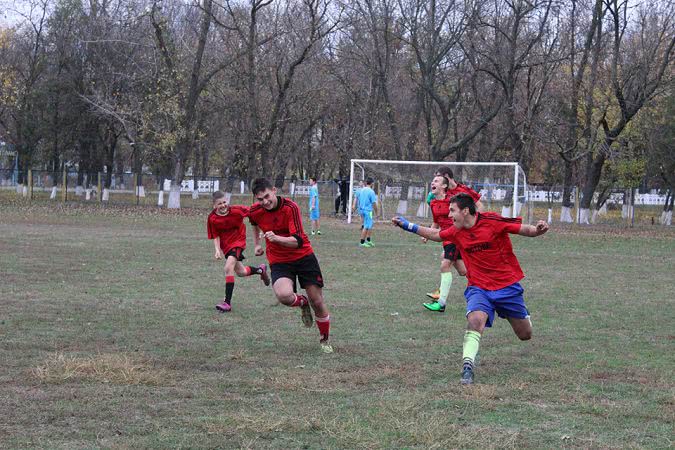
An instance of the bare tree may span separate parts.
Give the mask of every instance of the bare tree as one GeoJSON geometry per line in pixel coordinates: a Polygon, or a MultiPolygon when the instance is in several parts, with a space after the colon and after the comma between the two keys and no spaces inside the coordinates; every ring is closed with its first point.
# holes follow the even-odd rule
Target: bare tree
{"type": "Polygon", "coordinates": [[[605,0],[611,29],[611,54],[609,64],[612,101],[604,111],[599,120],[602,132],[598,139],[588,140],[589,150],[585,158],[585,173],[580,206],[583,218],[587,219],[593,196],[600,180],[603,167],[614,145],[628,124],[642,108],[658,94],[661,86],[672,81],[673,48],[675,47],[675,27],[673,27],[674,10],[657,2],[642,7],[637,13],[637,20],[631,26],[628,1],[605,0]],[[609,110],[609,106],[618,108],[617,118],[612,118],[609,110]]]}

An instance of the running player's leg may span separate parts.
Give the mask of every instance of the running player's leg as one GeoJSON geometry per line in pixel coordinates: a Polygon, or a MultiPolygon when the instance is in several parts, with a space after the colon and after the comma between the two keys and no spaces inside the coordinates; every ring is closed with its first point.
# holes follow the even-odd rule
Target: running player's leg
{"type": "Polygon", "coordinates": [[[330,318],[328,309],[324,301],[322,290],[323,286],[323,278],[316,255],[312,254],[296,262],[297,274],[301,288],[305,289],[315,316],[320,335],[320,341],[323,351],[329,353],[333,351],[329,344],[330,324],[330,318]]]}
{"type": "Polygon", "coordinates": [[[518,319],[509,317],[507,319],[511,325],[513,330],[517,336],[521,340],[527,340],[531,339],[532,335],[532,325],[529,317],[525,319],[518,319]]]}
{"type": "Polygon", "coordinates": [[[234,275],[236,265],[238,262],[237,256],[228,251],[226,258],[224,270],[225,272],[225,284],[226,282],[225,296],[222,303],[216,305],[216,309],[223,312],[227,312],[231,310],[231,303],[233,294],[235,279],[234,275]]]}
{"type": "Polygon", "coordinates": [[[295,272],[292,263],[271,264],[272,284],[274,293],[280,303],[290,307],[300,307],[302,310],[302,322],[307,327],[311,327],[313,322],[310,305],[306,296],[295,292],[295,272]]]}
{"type": "Polygon", "coordinates": [[[465,290],[465,296],[467,303],[467,329],[464,336],[463,345],[463,354],[461,384],[472,384],[474,377],[474,368],[476,356],[479,350],[480,340],[485,327],[490,327],[494,319],[495,310],[488,295],[488,291],[476,287],[470,286],[465,290]]]}
{"type": "Polygon", "coordinates": [[[441,273],[441,280],[439,292],[439,297],[437,301],[423,304],[425,308],[431,311],[444,312],[446,306],[447,300],[452,283],[452,272],[453,262],[445,257],[441,261],[440,271],[441,273]]]}
{"type": "Polygon", "coordinates": [[[328,309],[325,304],[322,292],[322,288],[316,285],[307,285],[305,289],[315,316],[315,320],[320,334],[320,343],[324,352],[328,353],[332,353],[332,347],[329,342],[330,330],[330,317],[328,309]]]}
{"type": "Polygon", "coordinates": [[[235,267],[235,272],[238,277],[247,277],[253,275],[260,275],[262,282],[267,286],[271,283],[267,272],[267,267],[265,264],[261,264],[258,266],[248,266],[238,261],[235,267]]]}
{"type": "Polygon", "coordinates": [[[464,262],[461,258],[461,254],[454,262],[454,266],[460,276],[466,276],[467,270],[464,262]]]}
{"type": "Polygon", "coordinates": [[[520,283],[515,283],[504,288],[490,293],[498,315],[508,320],[517,337],[521,340],[529,340],[532,336],[532,326],[529,313],[524,301],[523,294],[524,291],[520,283]]]}

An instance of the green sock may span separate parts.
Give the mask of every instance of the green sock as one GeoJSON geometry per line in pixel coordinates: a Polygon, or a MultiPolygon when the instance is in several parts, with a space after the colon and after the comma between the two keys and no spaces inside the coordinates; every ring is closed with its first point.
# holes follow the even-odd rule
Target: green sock
{"type": "Polygon", "coordinates": [[[453,278],[451,272],[444,272],[446,273],[441,273],[441,277],[440,290],[438,302],[443,306],[447,305],[446,304],[453,278]]]}
{"type": "Polygon", "coordinates": [[[475,358],[478,352],[481,334],[476,331],[468,330],[465,333],[463,345],[463,360],[465,363],[469,363],[473,366],[475,358]]]}

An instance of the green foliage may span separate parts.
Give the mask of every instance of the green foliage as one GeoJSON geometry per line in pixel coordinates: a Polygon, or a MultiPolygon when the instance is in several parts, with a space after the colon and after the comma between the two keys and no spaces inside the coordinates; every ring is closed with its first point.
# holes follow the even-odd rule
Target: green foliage
{"type": "Polygon", "coordinates": [[[612,171],[615,176],[619,186],[630,188],[637,188],[643,180],[646,172],[646,160],[643,158],[637,158],[635,159],[630,159],[620,160],[613,165],[613,169],[612,171]]]}

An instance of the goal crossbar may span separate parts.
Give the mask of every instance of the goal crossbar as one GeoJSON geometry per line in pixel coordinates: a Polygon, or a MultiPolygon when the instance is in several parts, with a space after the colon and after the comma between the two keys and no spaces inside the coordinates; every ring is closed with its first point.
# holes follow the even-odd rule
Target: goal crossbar
{"type": "Polygon", "coordinates": [[[354,182],[355,166],[359,166],[364,175],[365,170],[361,164],[380,164],[403,165],[408,165],[445,166],[481,166],[504,167],[513,167],[514,173],[513,198],[512,201],[514,206],[512,216],[515,217],[516,213],[515,205],[518,203],[518,187],[519,171],[523,178],[523,186],[527,186],[526,178],[524,173],[517,162],[461,162],[439,161],[412,161],[390,160],[351,159],[350,164],[350,181],[348,212],[347,222],[351,224],[352,218],[352,207],[354,200],[354,182]]]}

